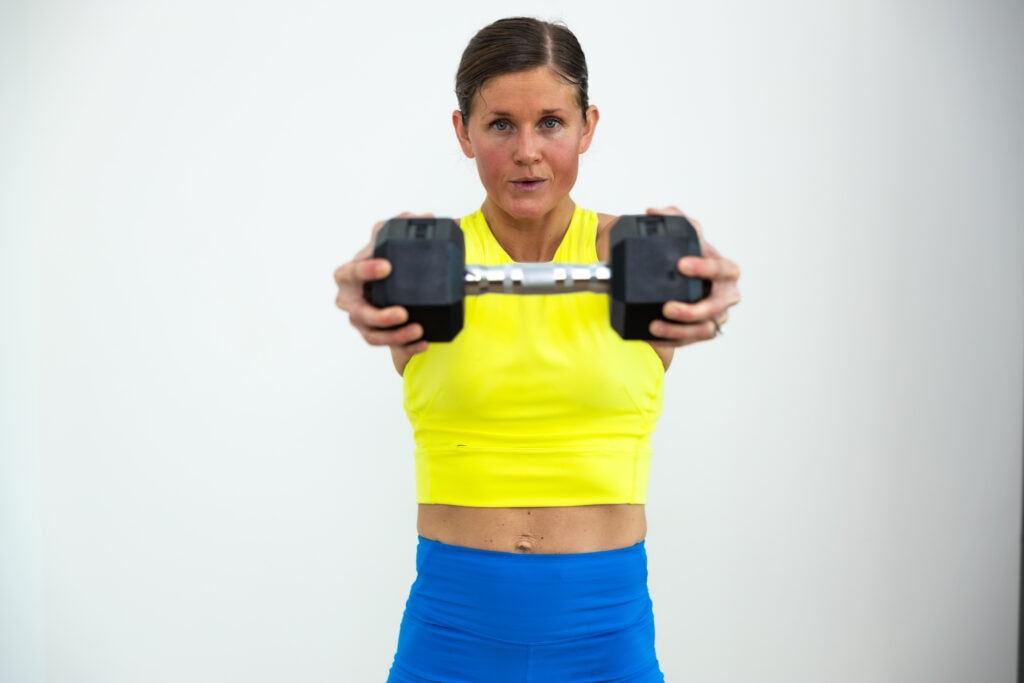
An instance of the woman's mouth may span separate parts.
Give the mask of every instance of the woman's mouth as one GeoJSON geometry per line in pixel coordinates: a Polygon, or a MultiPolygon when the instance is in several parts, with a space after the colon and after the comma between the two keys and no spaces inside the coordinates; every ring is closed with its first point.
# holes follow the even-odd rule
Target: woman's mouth
{"type": "Polygon", "coordinates": [[[540,187],[544,182],[544,180],[540,178],[520,178],[522,179],[513,180],[511,183],[515,188],[524,191],[533,191],[540,187]]]}

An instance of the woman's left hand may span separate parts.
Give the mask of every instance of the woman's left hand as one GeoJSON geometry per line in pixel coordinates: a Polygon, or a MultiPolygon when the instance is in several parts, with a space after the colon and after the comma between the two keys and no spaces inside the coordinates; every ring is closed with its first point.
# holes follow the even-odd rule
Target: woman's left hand
{"type": "MultiPolygon", "coordinates": [[[[678,269],[683,275],[705,279],[711,282],[711,292],[707,298],[692,304],[676,301],[667,302],[663,308],[663,315],[667,320],[656,320],[651,323],[650,330],[663,343],[673,346],[682,346],[711,339],[719,335],[729,316],[729,309],[740,301],[738,282],[740,270],[737,264],[721,256],[718,250],[704,240],[701,224],[692,218],[686,217],[697,229],[701,244],[701,257],[686,256],[679,260],[678,269]]],[[[675,206],[661,209],[648,209],[647,214],[685,215],[675,206]]]]}

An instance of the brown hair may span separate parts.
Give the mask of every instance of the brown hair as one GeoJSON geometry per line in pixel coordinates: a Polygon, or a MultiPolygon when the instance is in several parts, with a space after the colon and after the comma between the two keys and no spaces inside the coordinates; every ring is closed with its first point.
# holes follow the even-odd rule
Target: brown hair
{"type": "Polygon", "coordinates": [[[455,91],[464,122],[468,119],[473,98],[489,79],[500,75],[525,71],[544,66],[575,87],[579,104],[585,116],[588,105],[588,73],[585,57],[577,38],[565,25],[526,17],[510,17],[493,22],[476,33],[463,52],[456,76],[455,91]]]}

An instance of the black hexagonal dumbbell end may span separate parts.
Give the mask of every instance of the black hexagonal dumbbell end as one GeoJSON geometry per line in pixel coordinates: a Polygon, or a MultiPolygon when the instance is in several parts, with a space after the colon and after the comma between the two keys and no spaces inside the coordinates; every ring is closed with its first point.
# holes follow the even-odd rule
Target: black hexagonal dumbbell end
{"type": "Polygon", "coordinates": [[[610,314],[612,327],[625,339],[657,339],[649,332],[649,324],[656,319],[663,319],[662,306],[669,301],[696,302],[710,295],[711,283],[706,280],[684,276],[678,270],[678,260],[684,256],[701,256],[701,249],[697,231],[685,217],[673,215],[622,215],[613,226],[610,235],[610,257],[611,279],[610,314]]]}
{"type": "Polygon", "coordinates": [[[423,340],[432,341],[451,341],[463,327],[464,310],[465,252],[463,232],[453,219],[446,218],[396,218],[388,221],[377,234],[373,257],[389,259],[393,270],[386,279],[366,283],[365,298],[373,305],[380,308],[393,305],[402,305],[408,310],[410,322],[420,323],[424,330],[423,340]]]}

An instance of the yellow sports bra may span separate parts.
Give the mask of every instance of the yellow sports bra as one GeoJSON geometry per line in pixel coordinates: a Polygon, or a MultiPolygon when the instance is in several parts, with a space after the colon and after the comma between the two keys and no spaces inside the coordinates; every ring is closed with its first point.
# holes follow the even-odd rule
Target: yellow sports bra
{"type": "MultiPolygon", "coordinates": [[[[623,341],[609,324],[608,295],[584,292],[552,295],[487,294],[465,298],[465,327],[451,343],[432,343],[426,351],[412,357],[404,371],[404,406],[414,432],[417,502],[484,507],[542,507],[645,502],[649,476],[652,434],[662,408],[664,371],[660,358],[646,341],[623,341]]],[[[597,213],[576,208],[567,232],[552,261],[589,263],[596,260],[597,213]]],[[[462,219],[467,263],[490,265],[513,263],[493,236],[480,210],[462,219]]]]}

